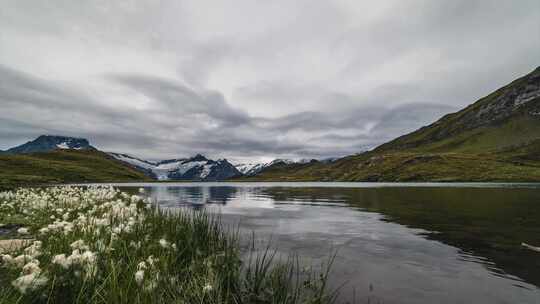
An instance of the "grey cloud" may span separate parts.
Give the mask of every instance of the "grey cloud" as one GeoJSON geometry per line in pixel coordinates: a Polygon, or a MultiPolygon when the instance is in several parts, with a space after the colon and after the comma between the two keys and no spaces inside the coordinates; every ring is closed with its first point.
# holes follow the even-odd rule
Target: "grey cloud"
{"type": "Polygon", "coordinates": [[[348,2],[344,1],[280,1],[223,3],[203,0],[167,1],[51,1],[4,0],[0,13],[0,150],[28,140],[42,133],[62,134],[88,137],[97,147],[153,158],[176,157],[198,153],[240,159],[283,157],[303,158],[336,156],[357,153],[432,122],[444,114],[457,110],[531,70],[540,63],[540,3],[536,1],[423,1],[348,2]]]}
{"type": "Polygon", "coordinates": [[[156,105],[164,105],[163,110],[173,114],[183,115],[192,114],[203,114],[219,120],[226,125],[233,124],[233,125],[247,123],[248,121],[248,115],[239,110],[231,108],[225,100],[222,94],[216,91],[206,91],[197,92],[177,82],[170,80],[147,76],[133,75],[118,75],[109,77],[153,99],[156,105]]]}

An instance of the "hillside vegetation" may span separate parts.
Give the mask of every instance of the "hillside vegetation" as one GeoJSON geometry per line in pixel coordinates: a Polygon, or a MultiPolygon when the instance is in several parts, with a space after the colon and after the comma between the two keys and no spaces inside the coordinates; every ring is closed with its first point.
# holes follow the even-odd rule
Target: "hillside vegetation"
{"type": "Polygon", "coordinates": [[[151,179],[146,176],[141,172],[130,167],[116,160],[105,153],[94,150],[56,150],[51,152],[28,154],[0,154],[0,188],[10,188],[20,185],[32,185],[56,183],[101,182],[146,181],[151,179]]]}
{"type": "Polygon", "coordinates": [[[496,181],[518,182],[540,181],[540,67],[531,73],[518,79],[458,112],[446,115],[434,123],[382,145],[369,152],[343,158],[329,164],[316,163],[273,166],[246,180],[317,181],[496,181]]]}

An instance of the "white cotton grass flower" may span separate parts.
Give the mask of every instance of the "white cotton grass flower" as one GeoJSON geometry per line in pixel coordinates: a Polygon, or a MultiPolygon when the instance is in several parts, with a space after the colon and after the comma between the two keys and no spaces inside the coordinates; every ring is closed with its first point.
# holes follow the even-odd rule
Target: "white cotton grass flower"
{"type": "Polygon", "coordinates": [[[73,260],[68,259],[65,254],[58,254],[60,255],[55,255],[52,260],[52,263],[60,266],[65,269],[66,269],[70,268],[72,261],[73,260]]]}
{"type": "Polygon", "coordinates": [[[37,260],[33,260],[24,265],[22,269],[22,273],[25,274],[39,273],[41,272],[41,268],[39,266],[39,261],[37,260]]]}
{"type": "Polygon", "coordinates": [[[33,257],[29,255],[24,254],[16,257],[11,260],[11,266],[13,266],[17,268],[22,268],[26,263],[31,261],[35,259],[33,257]]]}
{"type": "Polygon", "coordinates": [[[85,244],[84,240],[80,239],[70,244],[70,247],[74,250],[87,250],[90,248],[85,244]]]}
{"type": "Polygon", "coordinates": [[[12,282],[12,286],[17,289],[20,293],[24,294],[28,291],[37,289],[42,286],[44,286],[47,282],[49,280],[38,272],[34,272],[32,273],[21,276],[13,281],[12,282]]]}
{"type": "Polygon", "coordinates": [[[144,188],[140,188],[139,187],[138,192],[142,194],[145,193],[145,189],[144,188]]]}
{"type": "Polygon", "coordinates": [[[33,244],[28,247],[24,249],[24,253],[34,258],[38,257],[42,254],[41,251],[42,242],[40,241],[34,241],[33,244]]]}
{"type": "Polygon", "coordinates": [[[141,197],[137,196],[138,195],[133,195],[132,197],[131,195],[130,201],[131,199],[131,203],[136,203],[140,201],[141,201],[141,197]]]}
{"type": "Polygon", "coordinates": [[[210,284],[208,283],[207,282],[203,288],[203,292],[209,292],[213,290],[213,286],[210,284]]]}
{"type": "Polygon", "coordinates": [[[166,248],[166,249],[170,247],[171,243],[166,240],[162,238],[162,239],[159,240],[159,243],[161,247],[166,248]]]}
{"type": "Polygon", "coordinates": [[[143,283],[144,279],[144,274],[145,274],[144,270],[138,270],[135,274],[135,279],[136,283],[140,286],[143,283]]]}
{"type": "Polygon", "coordinates": [[[8,254],[3,254],[1,255],[0,256],[3,263],[9,266],[15,265],[14,264],[14,260],[13,256],[12,256],[8,254]]]}
{"type": "Polygon", "coordinates": [[[25,235],[29,234],[29,229],[25,227],[20,227],[22,228],[17,229],[17,233],[20,234],[25,235]]]}
{"type": "Polygon", "coordinates": [[[137,266],[138,271],[139,270],[143,270],[147,269],[147,266],[145,261],[140,262],[137,266]]]}

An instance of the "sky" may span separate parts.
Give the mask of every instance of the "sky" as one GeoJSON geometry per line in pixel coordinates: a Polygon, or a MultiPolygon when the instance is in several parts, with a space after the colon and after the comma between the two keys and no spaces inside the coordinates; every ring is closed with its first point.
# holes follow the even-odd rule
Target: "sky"
{"type": "Polygon", "coordinates": [[[343,156],[361,152],[435,121],[444,114],[456,111],[515,79],[530,72],[540,64],[540,1],[455,0],[451,1],[380,0],[376,1],[250,0],[227,1],[193,0],[80,1],[64,0],[0,0],[0,149],[6,149],[46,134],[84,137],[101,150],[127,153],[150,159],[184,157],[200,153],[213,158],[227,158],[235,162],[262,162],[277,158],[322,158],[343,156]]]}

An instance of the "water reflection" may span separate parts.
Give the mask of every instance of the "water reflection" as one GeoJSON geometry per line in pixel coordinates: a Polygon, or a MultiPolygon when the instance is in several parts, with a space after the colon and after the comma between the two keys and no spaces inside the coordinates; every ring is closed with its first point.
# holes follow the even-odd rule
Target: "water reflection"
{"type": "Polygon", "coordinates": [[[148,193],[158,201],[160,206],[172,208],[182,207],[203,208],[222,213],[225,223],[240,223],[241,230],[255,231],[262,240],[272,235],[280,251],[287,253],[293,251],[314,259],[324,259],[333,248],[339,249],[334,271],[335,282],[348,281],[346,290],[356,289],[361,303],[367,300],[396,303],[540,303],[540,254],[519,248],[522,241],[540,245],[540,189],[531,186],[503,188],[453,187],[395,187],[375,188],[319,187],[315,184],[304,187],[288,187],[272,184],[239,185],[235,184],[196,184],[174,185],[152,184],[147,187],[148,193]]]}

